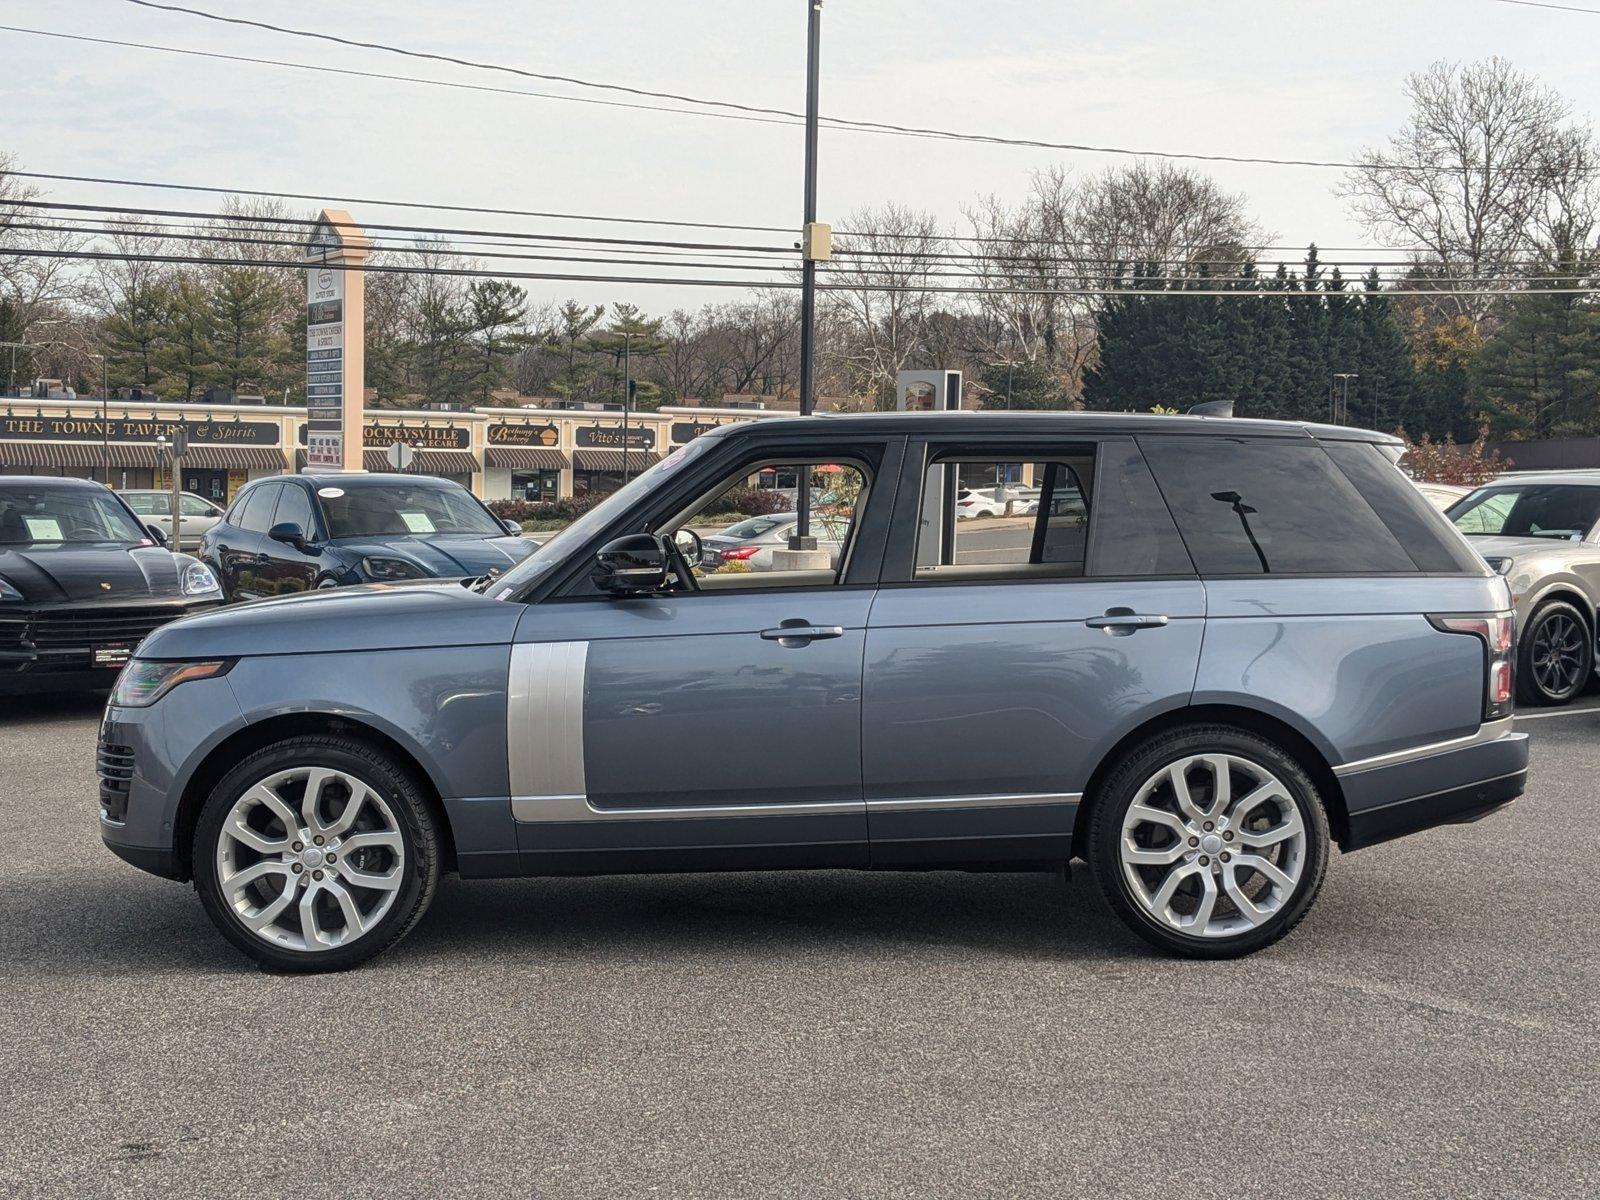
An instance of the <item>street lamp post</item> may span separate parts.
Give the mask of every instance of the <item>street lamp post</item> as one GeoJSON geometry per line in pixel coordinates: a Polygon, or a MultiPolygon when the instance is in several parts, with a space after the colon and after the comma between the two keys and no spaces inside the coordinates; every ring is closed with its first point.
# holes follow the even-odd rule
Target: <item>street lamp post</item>
{"type": "Polygon", "coordinates": [[[1334,424],[1345,424],[1349,418],[1348,404],[1349,400],[1349,386],[1350,380],[1360,378],[1359,373],[1335,373],[1333,379],[1337,382],[1342,382],[1342,402],[1331,406],[1330,418],[1334,424]]]}
{"type": "Polygon", "coordinates": [[[102,443],[102,482],[110,486],[109,443],[108,382],[106,357],[102,354],[90,352],[88,356],[99,360],[102,368],[102,387],[100,396],[102,443]]]}
{"type": "Polygon", "coordinates": [[[629,422],[631,391],[631,331],[624,331],[623,382],[623,412],[622,433],[623,481],[624,487],[629,480],[631,461],[629,450],[629,422]]]}

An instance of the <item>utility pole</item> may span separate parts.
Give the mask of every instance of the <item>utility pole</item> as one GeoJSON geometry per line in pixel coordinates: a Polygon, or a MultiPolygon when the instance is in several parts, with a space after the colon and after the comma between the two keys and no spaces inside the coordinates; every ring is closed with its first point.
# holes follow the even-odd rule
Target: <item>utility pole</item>
{"type": "Polygon", "coordinates": [[[102,368],[101,413],[102,441],[102,481],[106,486],[110,487],[108,390],[106,359],[104,355],[90,352],[89,357],[99,359],[102,368]]]}
{"type": "MultiPolygon", "coordinates": [[[[814,355],[816,263],[831,257],[831,227],[817,223],[817,186],[821,24],[823,0],[807,0],[807,78],[803,210],[799,404],[801,416],[814,413],[814,355]]],[[[810,532],[810,470],[802,463],[797,481],[797,528],[787,548],[798,555],[817,551],[817,542],[810,532]]]]}
{"type": "Polygon", "coordinates": [[[627,484],[630,474],[631,459],[629,451],[629,421],[631,394],[631,331],[624,331],[623,379],[623,420],[622,425],[623,485],[627,484]]]}

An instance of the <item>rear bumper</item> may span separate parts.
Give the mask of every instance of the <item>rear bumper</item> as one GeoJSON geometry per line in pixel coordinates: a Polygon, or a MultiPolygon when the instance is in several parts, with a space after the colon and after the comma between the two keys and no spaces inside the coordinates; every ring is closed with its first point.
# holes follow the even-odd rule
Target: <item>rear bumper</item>
{"type": "Polygon", "coordinates": [[[1467,739],[1465,744],[1361,769],[1337,770],[1346,801],[1348,828],[1340,846],[1348,852],[1439,825],[1476,821],[1515,800],[1525,789],[1529,752],[1528,735],[1510,732],[1510,718],[1503,722],[1504,731],[1488,740],[1467,739]]]}

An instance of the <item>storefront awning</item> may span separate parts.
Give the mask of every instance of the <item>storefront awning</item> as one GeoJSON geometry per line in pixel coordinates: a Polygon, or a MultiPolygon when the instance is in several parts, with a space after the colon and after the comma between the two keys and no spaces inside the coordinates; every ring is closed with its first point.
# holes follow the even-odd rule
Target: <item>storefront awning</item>
{"type": "Polygon", "coordinates": [[[520,471],[557,471],[567,469],[572,464],[561,451],[546,447],[489,446],[485,451],[487,467],[520,471]]]}
{"type": "Polygon", "coordinates": [[[190,443],[183,459],[184,469],[232,470],[237,471],[261,470],[281,472],[286,469],[287,461],[282,450],[274,447],[259,447],[198,445],[190,443]]]}
{"type": "Polygon", "coordinates": [[[153,469],[158,466],[156,446],[112,442],[108,445],[98,443],[0,442],[0,467],[17,466],[56,468],[93,468],[105,465],[116,468],[132,468],[153,469]]]}
{"type": "Polygon", "coordinates": [[[573,450],[573,466],[579,472],[620,473],[626,471],[639,472],[660,461],[660,455],[654,452],[641,450],[625,452],[618,450],[573,450]]]}

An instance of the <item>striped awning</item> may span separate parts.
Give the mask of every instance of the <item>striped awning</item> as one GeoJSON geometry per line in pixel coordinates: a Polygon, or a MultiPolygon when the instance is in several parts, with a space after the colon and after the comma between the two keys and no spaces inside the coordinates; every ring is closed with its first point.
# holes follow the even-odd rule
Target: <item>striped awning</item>
{"type": "Polygon", "coordinates": [[[660,461],[660,456],[654,452],[641,450],[625,452],[618,450],[573,450],[573,463],[575,470],[585,472],[619,473],[625,471],[640,472],[660,461]]]}
{"type": "Polygon", "coordinates": [[[238,471],[257,470],[284,471],[288,462],[282,450],[275,447],[261,447],[198,445],[190,443],[183,459],[184,469],[234,470],[238,471]]]}
{"type": "Polygon", "coordinates": [[[486,448],[486,466],[492,468],[528,471],[557,471],[567,469],[571,464],[565,454],[558,450],[546,447],[492,446],[486,448]]]}
{"type": "Polygon", "coordinates": [[[68,443],[34,442],[0,442],[0,467],[15,466],[58,468],[93,468],[105,465],[120,468],[154,469],[158,466],[156,446],[113,442],[108,445],[90,442],[68,443]]]}

